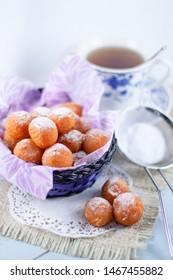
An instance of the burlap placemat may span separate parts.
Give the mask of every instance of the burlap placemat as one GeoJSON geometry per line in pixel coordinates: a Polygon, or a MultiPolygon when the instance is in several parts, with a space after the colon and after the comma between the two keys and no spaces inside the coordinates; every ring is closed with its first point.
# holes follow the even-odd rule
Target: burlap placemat
{"type": "MultiPolygon", "coordinates": [[[[159,207],[157,193],[153,185],[143,169],[129,163],[123,159],[122,159],[120,155],[116,155],[113,161],[117,164],[131,175],[134,181],[134,188],[143,200],[145,210],[143,218],[140,222],[130,227],[124,227],[115,231],[110,232],[94,238],[69,238],[56,235],[45,230],[35,228],[21,224],[12,218],[9,211],[9,203],[7,195],[10,184],[2,179],[0,182],[0,234],[3,235],[32,244],[40,246],[48,250],[60,253],[92,259],[131,259],[135,258],[137,249],[145,249],[148,239],[152,233],[152,229],[159,207]]],[[[157,181],[161,185],[163,185],[163,181],[159,175],[155,173],[157,181]]],[[[166,173],[170,179],[173,174],[173,170],[169,169],[166,173]]]]}

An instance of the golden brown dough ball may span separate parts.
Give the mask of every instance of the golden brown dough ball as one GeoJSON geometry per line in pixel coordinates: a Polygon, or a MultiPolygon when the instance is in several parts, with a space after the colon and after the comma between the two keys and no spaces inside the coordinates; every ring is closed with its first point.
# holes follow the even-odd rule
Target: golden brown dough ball
{"type": "Polygon", "coordinates": [[[65,107],[70,109],[75,113],[80,116],[82,116],[82,111],[83,109],[81,105],[71,102],[67,102],[69,103],[64,103],[59,106],[61,107],[65,107]]]}
{"type": "Polygon", "coordinates": [[[103,198],[99,197],[94,197],[90,199],[89,200],[85,205],[84,208],[84,215],[88,222],[92,225],[96,227],[101,227],[109,223],[112,219],[112,206],[108,201],[103,198]]]}
{"type": "Polygon", "coordinates": [[[82,143],[83,139],[83,135],[80,131],[74,130],[72,130],[69,132],[59,136],[58,141],[59,143],[63,144],[69,148],[72,152],[73,153],[78,152],[81,148],[82,143]]]}
{"type": "Polygon", "coordinates": [[[49,114],[50,110],[49,108],[42,106],[36,108],[29,114],[33,117],[31,118],[39,117],[40,116],[45,117],[49,114]]]}
{"type": "Polygon", "coordinates": [[[62,107],[60,108],[59,108],[49,114],[48,115],[47,117],[55,123],[57,127],[59,134],[63,134],[68,132],[72,129],[74,128],[75,123],[75,119],[73,111],[68,108],[62,107]]]}
{"type": "Polygon", "coordinates": [[[84,134],[88,132],[88,131],[92,129],[92,127],[90,121],[87,117],[81,117],[80,120],[80,131],[84,134]]]}
{"type": "Polygon", "coordinates": [[[140,198],[131,193],[126,192],[121,194],[115,199],[114,198],[113,207],[113,214],[114,220],[118,223],[123,225],[128,226],[132,225],[140,220],[142,216],[143,212],[143,204],[140,198]]]}
{"type": "Polygon", "coordinates": [[[49,119],[45,117],[37,117],[32,120],[29,126],[29,132],[30,136],[37,146],[43,149],[51,146],[56,143],[58,136],[58,131],[56,126],[54,122],[49,119]]]}
{"type": "Polygon", "coordinates": [[[81,117],[80,117],[76,114],[74,113],[75,122],[74,127],[74,129],[80,131],[81,133],[81,128],[82,124],[81,117]]]}
{"type": "Polygon", "coordinates": [[[22,111],[19,111],[12,113],[7,117],[5,127],[6,131],[14,138],[20,140],[26,138],[30,137],[29,136],[28,128],[31,121],[32,121],[32,117],[28,112],[22,111]]]}
{"type": "Polygon", "coordinates": [[[125,181],[122,178],[118,177],[112,177],[109,179],[103,184],[102,189],[102,197],[103,197],[108,200],[112,205],[114,200],[119,194],[123,193],[128,192],[129,192],[129,187],[125,181]]]}
{"type": "Polygon", "coordinates": [[[104,146],[109,140],[109,138],[102,130],[98,129],[90,129],[84,136],[84,141],[83,139],[82,149],[88,154],[89,154],[104,146]]]}
{"type": "Polygon", "coordinates": [[[36,163],[34,164],[39,164],[41,163],[41,159],[43,154],[43,150],[38,147],[33,141],[32,139],[24,139],[17,143],[14,149],[14,155],[23,160],[27,162],[36,163]]]}
{"type": "Polygon", "coordinates": [[[15,146],[20,140],[14,138],[6,131],[5,131],[2,137],[2,139],[3,141],[10,150],[13,151],[13,150],[15,146]]]}
{"type": "Polygon", "coordinates": [[[50,147],[51,148],[46,149],[42,157],[42,164],[48,166],[60,168],[63,167],[68,167],[72,166],[73,162],[73,155],[71,151],[64,145],[59,143],[57,143],[50,147]]]}
{"type": "Polygon", "coordinates": [[[88,118],[86,117],[79,117],[76,113],[75,115],[75,122],[74,129],[78,130],[79,131],[84,134],[88,131],[92,129],[91,123],[90,122],[88,118]]]}

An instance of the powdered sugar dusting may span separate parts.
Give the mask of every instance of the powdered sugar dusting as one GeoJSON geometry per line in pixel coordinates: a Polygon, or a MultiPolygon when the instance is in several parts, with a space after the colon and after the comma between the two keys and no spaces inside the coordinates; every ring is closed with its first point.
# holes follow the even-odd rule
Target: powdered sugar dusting
{"type": "Polygon", "coordinates": [[[55,115],[59,117],[63,117],[71,115],[75,115],[74,114],[69,108],[63,107],[59,107],[61,108],[58,108],[51,113],[51,114],[55,115]]]}
{"type": "Polygon", "coordinates": [[[164,136],[162,131],[158,127],[153,124],[152,124],[145,122],[137,122],[132,125],[129,125],[126,131],[125,130],[126,136],[126,137],[122,136],[122,139],[119,139],[120,147],[126,154],[130,159],[145,166],[150,165],[156,164],[157,166],[165,157],[167,148],[165,140],[165,136],[164,136]],[[133,141],[129,141],[129,139],[133,139],[133,141]]]}
{"type": "Polygon", "coordinates": [[[21,149],[22,153],[27,159],[27,157],[29,158],[30,156],[30,162],[33,162],[33,157],[37,156],[39,152],[40,153],[41,153],[41,149],[35,145],[33,141],[32,140],[27,138],[22,140],[16,144],[16,148],[14,150],[14,154],[17,153],[16,156],[18,156],[18,149],[21,149]]]}
{"type": "Polygon", "coordinates": [[[88,206],[91,210],[91,211],[95,212],[94,211],[99,208],[99,212],[103,212],[102,211],[104,212],[105,207],[111,207],[110,203],[105,199],[101,197],[94,197],[90,199],[87,204],[88,206]]]}
{"type": "Polygon", "coordinates": [[[89,130],[86,134],[86,135],[90,135],[90,136],[95,138],[97,135],[106,135],[103,130],[99,129],[93,129],[89,130]]]}
{"type": "Polygon", "coordinates": [[[69,132],[64,134],[61,136],[61,140],[62,140],[70,142],[75,142],[73,143],[78,142],[82,142],[83,136],[84,135],[80,132],[76,130],[73,130],[69,132]]]}
{"type": "Polygon", "coordinates": [[[109,179],[109,183],[112,184],[116,183],[119,179],[119,177],[112,177],[109,179]]]}
{"type": "Polygon", "coordinates": [[[48,114],[50,110],[46,107],[41,106],[36,108],[35,108],[33,112],[35,112],[41,115],[41,116],[46,117],[48,114]]]}
{"type": "Polygon", "coordinates": [[[14,118],[16,117],[17,118],[17,122],[22,125],[23,124],[30,120],[31,118],[29,113],[25,111],[18,111],[13,113],[10,115],[15,117],[14,118]]]}
{"type": "Polygon", "coordinates": [[[120,177],[112,177],[106,182],[109,184],[109,188],[107,189],[108,193],[115,197],[119,195],[120,193],[124,193],[124,192],[128,191],[128,186],[126,182],[120,177]]]}
{"type": "Polygon", "coordinates": [[[70,151],[65,145],[58,143],[55,144],[49,148],[45,150],[46,155],[49,155],[47,156],[54,154],[59,154],[63,151],[70,151]]]}
{"type": "Polygon", "coordinates": [[[49,129],[56,128],[56,126],[54,122],[49,119],[45,117],[38,117],[34,119],[33,119],[30,125],[32,126],[32,125],[38,129],[39,130],[44,130],[49,129]]]}
{"type": "Polygon", "coordinates": [[[118,196],[118,195],[121,191],[119,187],[120,186],[113,185],[109,187],[107,191],[108,191],[108,193],[112,195],[114,197],[118,196]]]}
{"type": "Polygon", "coordinates": [[[133,193],[124,193],[122,194],[121,194],[117,197],[115,201],[119,202],[122,208],[127,208],[131,205],[135,205],[135,197],[133,193]]]}

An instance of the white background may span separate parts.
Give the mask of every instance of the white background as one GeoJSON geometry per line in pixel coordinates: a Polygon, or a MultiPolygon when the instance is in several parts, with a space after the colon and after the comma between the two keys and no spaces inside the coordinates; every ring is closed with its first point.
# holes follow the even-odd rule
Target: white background
{"type": "Polygon", "coordinates": [[[129,39],[134,39],[139,42],[152,52],[156,51],[159,47],[166,44],[168,47],[164,57],[173,62],[173,0],[65,0],[0,0],[0,75],[20,75],[31,80],[38,86],[43,86],[50,72],[56,65],[59,59],[65,55],[72,48],[90,40],[96,37],[105,37],[114,38],[121,37],[129,39]]]}

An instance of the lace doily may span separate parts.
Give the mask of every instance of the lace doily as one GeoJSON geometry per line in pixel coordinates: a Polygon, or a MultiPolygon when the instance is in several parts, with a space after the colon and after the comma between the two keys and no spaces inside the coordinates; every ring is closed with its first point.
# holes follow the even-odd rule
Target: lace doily
{"type": "Polygon", "coordinates": [[[132,180],[130,176],[125,172],[119,168],[115,164],[111,164],[107,166],[101,176],[92,187],[81,193],[65,197],[49,198],[45,200],[40,200],[25,192],[20,189],[14,185],[10,187],[8,194],[10,205],[10,212],[13,218],[23,224],[47,230],[54,233],[62,236],[71,237],[93,237],[109,231],[121,227],[114,222],[114,221],[104,227],[98,228],[93,226],[89,224],[83,216],[83,209],[86,202],[92,197],[97,196],[101,196],[101,188],[103,184],[106,180],[112,176],[120,176],[128,182],[130,189],[132,186],[132,180]]]}

